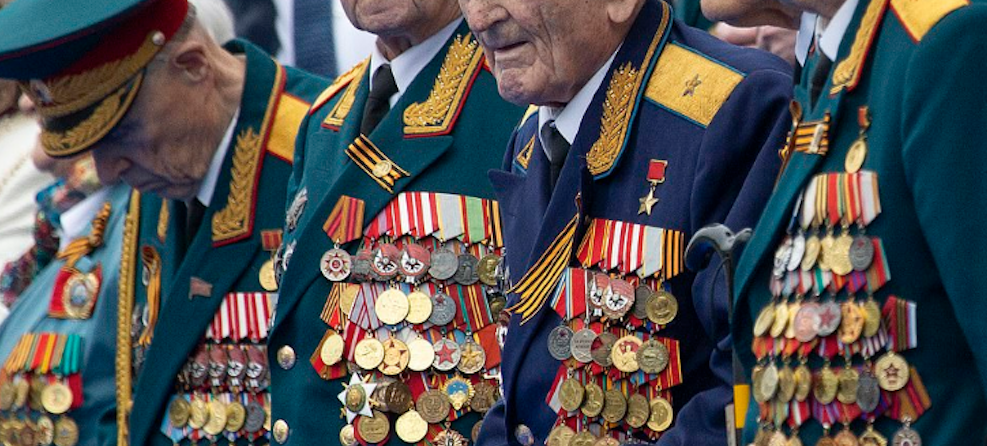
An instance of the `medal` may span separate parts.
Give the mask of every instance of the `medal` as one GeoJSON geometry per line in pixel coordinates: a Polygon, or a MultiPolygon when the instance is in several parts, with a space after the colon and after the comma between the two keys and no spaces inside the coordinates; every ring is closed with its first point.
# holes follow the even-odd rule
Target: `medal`
{"type": "Polygon", "coordinates": [[[190,404],[182,397],[177,395],[170,404],[168,413],[170,422],[173,427],[181,429],[188,424],[190,413],[190,404]]]}
{"type": "Polygon", "coordinates": [[[433,350],[435,354],[434,360],[432,365],[436,370],[445,372],[454,369],[459,364],[461,357],[461,352],[457,343],[452,340],[443,338],[433,345],[433,350]]]}
{"type": "Polygon", "coordinates": [[[87,319],[91,317],[92,313],[100,287],[100,268],[97,266],[93,272],[85,273],[73,270],[73,272],[64,284],[62,291],[62,303],[64,310],[64,316],[70,319],[87,319]]]}
{"type": "Polygon", "coordinates": [[[401,256],[400,269],[401,274],[408,278],[416,280],[424,276],[427,272],[430,266],[431,255],[427,249],[421,246],[413,244],[407,244],[401,256]]]}
{"type": "Polygon", "coordinates": [[[588,305],[593,311],[594,315],[601,315],[604,304],[604,297],[607,293],[610,286],[610,278],[606,274],[598,273],[589,273],[593,276],[590,282],[590,288],[587,290],[588,294],[588,305]]]}
{"type": "Polygon", "coordinates": [[[442,281],[450,279],[456,274],[458,267],[458,261],[456,255],[448,248],[443,247],[436,250],[431,253],[431,265],[429,269],[429,273],[434,279],[442,281]]]}
{"type": "Polygon", "coordinates": [[[579,409],[583,402],[585,394],[585,388],[578,380],[570,376],[561,385],[559,393],[559,398],[562,408],[568,412],[572,412],[579,409]]]}
{"type": "Polygon", "coordinates": [[[802,271],[810,271],[815,265],[821,252],[821,244],[820,240],[815,234],[806,239],[805,251],[801,263],[801,267],[802,271]]]}
{"type": "Polygon", "coordinates": [[[342,337],[333,330],[329,330],[320,350],[320,360],[327,366],[331,366],[336,364],[341,361],[343,355],[344,345],[344,341],[342,337]]]}
{"type": "Polygon", "coordinates": [[[842,320],[840,324],[839,333],[840,341],[845,344],[851,344],[857,341],[862,333],[864,326],[864,320],[865,314],[859,305],[851,301],[841,303],[841,312],[842,320]]]}
{"type": "Polygon", "coordinates": [[[199,398],[193,397],[190,403],[190,414],[188,422],[188,426],[194,429],[202,429],[208,421],[210,416],[209,409],[205,401],[199,398]]]}
{"type": "Polygon", "coordinates": [[[373,417],[362,416],[359,420],[356,428],[360,438],[371,444],[375,444],[383,442],[388,436],[390,432],[390,423],[386,415],[378,411],[373,411],[373,417]]]}
{"type": "Polygon", "coordinates": [[[754,337],[760,337],[767,333],[772,326],[773,325],[775,313],[774,304],[769,304],[762,309],[757,318],[754,325],[754,332],[753,330],[754,337]]]}
{"type": "Polygon", "coordinates": [[[865,105],[858,108],[858,125],[860,126],[858,138],[851,146],[847,153],[844,163],[845,170],[849,173],[856,173],[861,169],[867,156],[868,150],[867,138],[866,134],[871,124],[871,119],[869,111],[869,107],[865,105]]]}
{"type": "Polygon", "coordinates": [[[848,427],[844,427],[834,438],[835,444],[838,446],[859,446],[859,442],[856,437],[848,427]]]}
{"type": "Polygon", "coordinates": [[[560,424],[552,429],[546,441],[546,446],[569,446],[572,439],[575,435],[575,431],[564,424],[560,424]]]}
{"type": "Polygon", "coordinates": [[[462,285],[471,285],[477,283],[480,279],[477,270],[479,261],[476,257],[468,253],[463,253],[458,256],[457,261],[457,269],[453,277],[454,281],[462,285]]]}
{"type": "Polygon", "coordinates": [[[774,306],[775,312],[772,325],[770,329],[770,334],[772,338],[778,338],[783,335],[789,319],[789,306],[785,303],[779,303],[774,306]]]}
{"type": "Polygon", "coordinates": [[[615,388],[605,391],[604,396],[604,407],[602,413],[603,419],[611,423],[619,423],[624,417],[627,410],[627,399],[621,390],[615,388]]]}
{"type": "Polygon", "coordinates": [[[607,434],[603,434],[594,444],[593,446],[620,446],[621,444],[619,441],[612,437],[607,434]]]}
{"type": "Polygon", "coordinates": [[[500,256],[493,254],[488,254],[480,259],[477,270],[480,281],[487,286],[497,286],[499,276],[498,271],[500,267],[502,259],[500,256]]]}
{"type": "Polygon", "coordinates": [[[647,423],[648,428],[656,432],[663,432],[671,426],[673,417],[673,409],[670,403],[664,398],[659,396],[653,399],[650,403],[650,416],[647,423]]]}
{"type": "Polygon", "coordinates": [[[795,316],[794,324],[795,338],[802,343],[809,343],[816,337],[819,332],[821,324],[821,318],[819,313],[820,309],[820,305],[814,302],[810,302],[800,306],[798,311],[795,316]]]}
{"type": "Polygon", "coordinates": [[[812,374],[808,367],[804,364],[800,364],[794,371],[795,389],[794,397],[796,401],[801,402],[805,401],[812,389],[812,374]]]}
{"type": "Polygon", "coordinates": [[[379,368],[382,373],[388,376],[394,376],[399,374],[405,370],[410,360],[409,350],[406,344],[396,338],[392,337],[382,343],[384,350],[384,356],[379,368]]]}
{"type": "Polygon", "coordinates": [[[870,297],[864,304],[861,309],[864,316],[863,336],[869,338],[874,336],[879,332],[882,317],[880,309],[875,301],[870,297]]]}
{"type": "Polygon", "coordinates": [[[399,271],[400,255],[400,251],[392,244],[383,244],[373,251],[370,265],[372,274],[378,281],[387,281],[394,278],[399,271]]]}
{"type": "Polygon", "coordinates": [[[635,298],[633,307],[631,311],[635,318],[643,321],[648,318],[647,307],[648,298],[651,296],[651,290],[648,286],[640,285],[635,290],[635,298]]]}
{"type": "Polygon", "coordinates": [[[917,431],[916,431],[911,428],[909,423],[907,423],[895,433],[892,440],[892,446],[921,446],[922,442],[921,438],[917,431]]]}
{"type": "Polygon", "coordinates": [[[616,336],[614,334],[605,331],[597,336],[593,343],[593,347],[591,351],[591,355],[593,362],[603,367],[608,367],[612,365],[611,352],[617,340],[616,336]]]}
{"type": "Polygon", "coordinates": [[[861,272],[865,272],[873,262],[875,251],[873,243],[869,237],[863,235],[859,235],[852,240],[849,252],[849,257],[853,270],[861,272]]]}
{"type": "Polygon", "coordinates": [[[831,335],[840,327],[842,320],[842,311],[840,305],[833,300],[829,300],[820,304],[819,311],[820,322],[819,326],[818,335],[821,337],[825,337],[831,335]]]}
{"type": "Polygon", "coordinates": [[[604,392],[600,386],[595,381],[591,379],[584,385],[584,400],[581,409],[582,413],[587,417],[594,418],[600,415],[603,409],[605,403],[604,392]]]}
{"type": "Polygon", "coordinates": [[[574,333],[573,338],[572,336],[571,348],[572,357],[576,360],[585,364],[593,361],[592,352],[593,345],[597,335],[591,328],[584,328],[574,333]]]}
{"type": "Polygon", "coordinates": [[[634,301],[634,287],[624,280],[616,279],[610,280],[610,285],[604,297],[602,311],[610,319],[618,320],[624,317],[632,308],[634,301]]]}
{"type": "Polygon", "coordinates": [[[762,399],[758,402],[767,402],[774,398],[778,388],[779,380],[779,374],[777,366],[772,363],[762,369],[762,370],[757,381],[758,392],[754,392],[756,397],[759,393],[762,399]]]}
{"type": "Polygon", "coordinates": [[[862,412],[867,413],[873,412],[879,405],[881,396],[879,383],[877,377],[866,368],[863,373],[859,375],[856,401],[862,412]]]}
{"type": "Polygon", "coordinates": [[[868,425],[868,426],[864,433],[859,437],[859,442],[861,446],[887,446],[888,442],[887,439],[873,428],[873,425],[868,425]]]}
{"type": "Polygon", "coordinates": [[[637,362],[641,370],[648,374],[656,374],[660,373],[667,367],[669,360],[669,352],[667,347],[662,343],[654,339],[650,339],[642,344],[637,352],[637,362]]]}
{"type": "Polygon", "coordinates": [[[474,386],[474,395],[471,401],[471,409],[476,412],[485,413],[495,404],[499,398],[499,392],[497,387],[485,381],[482,381],[474,386]]]}
{"type": "MultiPolygon", "coordinates": [[[[227,353],[228,359],[227,375],[229,379],[229,384],[231,388],[239,389],[242,378],[245,376],[246,372],[247,356],[239,346],[231,345],[227,353]]],[[[341,354],[341,345],[340,343],[340,356],[341,354]]]]}
{"type": "Polygon", "coordinates": [[[849,405],[857,402],[857,396],[859,388],[860,374],[847,363],[847,367],[841,370],[838,376],[838,387],[837,398],[841,403],[849,405]]]}
{"type": "Polygon", "coordinates": [[[486,355],[484,349],[469,336],[466,341],[460,347],[460,360],[457,367],[461,373],[468,374],[473,374],[483,370],[486,360],[486,355]]]}
{"type": "Polygon", "coordinates": [[[880,357],[875,364],[875,371],[879,384],[880,388],[889,392],[894,392],[904,388],[909,379],[909,367],[907,362],[904,357],[892,351],[889,351],[880,357]]]}
{"type": "Polygon", "coordinates": [[[799,269],[806,250],[806,240],[804,235],[801,232],[792,239],[792,246],[789,260],[786,266],[787,271],[791,272],[799,269]]]}
{"type": "Polygon", "coordinates": [[[330,281],[335,282],[339,282],[344,280],[351,274],[352,268],[352,260],[349,254],[345,251],[338,248],[334,248],[324,253],[320,261],[320,269],[324,277],[330,281]]]}
{"type": "Polygon", "coordinates": [[[79,430],[77,425],[71,418],[63,416],[59,418],[55,424],[54,437],[54,444],[57,446],[74,446],[78,443],[79,435],[79,430]]]}
{"type": "Polygon", "coordinates": [[[425,392],[419,396],[416,405],[416,409],[425,421],[431,424],[436,424],[440,423],[446,419],[449,413],[451,406],[447,396],[442,392],[436,389],[432,389],[425,392]]]}
{"type": "Polygon", "coordinates": [[[568,359],[572,356],[571,344],[574,333],[566,325],[560,325],[552,330],[549,335],[548,342],[548,349],[551,356],[558,361],[564,361],[568,359]]]}
{"type": "Polygon", "coordinates": [[[457,310],[457,306],[451,297],[441,291],[437,291],[431,298],[432,308],[432,312],[429,317],[428,321],[437,326],[442,327],[452,322],[455,318],[457,310]]]}
{"type": "Polygon", "coordinates": [[[795,376],[793,370],[786,364],[779,370],[778,374],[777,399],[782,402],[787,403],[793,399],[795,392],[796,385],[795,380],[795,376]]]}
{"type": "Polygon", "coordinates": [[[432,300],[428,295],[421,291],[413,291],[407,295],[407,299],[409,306],[409,310],[405,319],[408,323],[417,325],[426,322],[431,315],[432,311],[432,300]]]}
{"type": "Polygon", "coordinates": [[[403,414],[409,411],[414,405],[414,401],[412,393],[408,385],[401,381],[395,381],[383,386],[383,399],[387,411],[398,414],[403,414]]]}
{"type": "Polygon", "coordinates": [[[372,337],[368,337],[358,342],[355,348],[354,357],[354,362],[364,370],[374,370],[383,362],[384,356],[384,346],[380,341],[372,337]]]}
{"type": "Polygon", "coordinates": [[[594,446],[597,438],[592,432],[586,430],[582,430],[573,437],[569,445],[570,446],[594,446]]]}
{"type": "Polygon", "coordinates": [[[227,422],[225,428],[226,432],[235,433],[242,429],[246,420],[246,409],[239,401],[232,401],[226,408],[226,414],[227,422]]]}
{"type": "Polygon", "coordinates": [[[404,321],[410,310],[410,304],[408,298],[403,292],[396,288],[392,288],[380,294],[375,302],[375,312],[381,322],[388,325],[396,325],[404,321]]]}
{"type": "Polygon", "coordinates": [[[52,419],[45,415],[41,415],[38,419],[36,424],[38,437],[38,441],[41,446],[49,446],[53,444],[55,431],[55,424],[52,419]]]}
{"type": "Polygon", "coordinates": [[[407,367],[411,370],[417,372],[422,372],[428,370],[432,365],[435,359],[435,351],[431,343],[422,337],[418,337],[407,344],[410,358],[407,367]]]}
{"type": "Polygon", "coordinates": [[[352,424],[348,424],[340,430],[339,439],[341,446],[356,446],[359,444],[355,436],[355,429],[352,424]]]}
{"type": "Polygon", "coordinates": [[[435,437],[433,444],[444,446],[467,446],[468,443],[465,437],[457,431],[449,429],[445,429],[435,437]]]}
{"type": "Polygon", "coordinates": [[[209,410],[209,420],[203,428],[204,431],[210,435],[219,435],[225,429],[227,422],[227,417],[226,404],[217,399],[215,399],[207,403],[209,410]]]}
{"type": "Polygon", "coordinates": [[[454,410],[458,411],[469,404],[474,394],[474,390],[471,382],[457,375],[447,380],[442,386],[442,391],[446,396],[450,404],[454,410]]]}
{"type": "Polygon", "coordinates": [[[821,271],[826,272],[832,271],[829,262],[829,257],[833,255],[832,251],[835,239],[831,233],[828,234],[820,240],[820,251],[819,256],[816,261],[818,267],[821,271]]]}
{"type": "Polygon", "coordinates": [[[627,407],[627,413],[625,419],[628,425],[635,429],[639,429],[646,424],[650,415],[650,407],[647,399],[643,394],[635,393],[628,398],[627,407]]]}
{"type": "Polygon", "coordinates": [[[405,413],[398,418],[395,424],[395,430],[399,438],[403,441],[410,444],[414,444],[423,440],[427,434],[428,430],[428,424],[417,411],[412,410],[405,413]]]}
{"type": "Polygon", "coordinates": [[[796,330],[795,320],[798,313],[801,308],[801,302],[797,300],[789,303],[788,315],[788,319],[784,333],[784,337],[787,339],[795,339],[796,335],[796,330]]]}
{"type": "Polygon", "coordinates": [[[835,239],[830,253],[828,253],[826,258],[833,273],[837,275],[844,276],[854,270],[850,256],[850,251],[853,244],[854,240],[847,232],[845,232],[835,239]]]}
{"type": "Polygon", "coordinates": [[[793,242],[790,236],[787,236],[775,252],[774,261],[772,271],[772,275],[777,278],[781,278],[787,270],[787,266],[791,259],[792,255],[793,242]]]}
{"type": "Polygon", "coordinates": [[[838,378],[827,364],[819,373],[814,383],[813,390],[813,395],[818,402],[824,405],[829,404],[835,400],[839,386],[838,378]]]}
{"type": "Polygon", "coordinates": [[[637,360],[637,354],[643,343],[641,339],[634,335],[627,335],[617,340],[611,351],[611,361],[615,367],[622,372],[629,373],[633,373],[641,368],[637,360]]]}
{"type": "Polygon", "coordinates": [[[350,274],[353,279],[358,282],[366,282],[372,280],[372,262],[373,254],[368,250],[364,249],[359,251],[353,260],[350,274]]]}
{"type": "Polygon", "coordinates": [[[246,405],[246,419],[244,429],[246,432],[251,434],[259,432],[264,426],[266,419],[266,414],[263,407],[259,403],[252,401],[246,405]]]}
{"type": "Polygon", "coordinates": [[[664,290],[659,289],[649,296],[647,304],[647,311],[648,319],[659,325],[666,325],[673,321],[677,314],[678,310],[678,303],[676,298],[670,293],[664,290]]]}
{"type": "Polygon", "coordinates": [[[51,414],[60,415],[69,411],[73,401],[73,394],[67,385],[57,382],[44,387],[41,397],[41,404],[45,411],[51,414]]]}

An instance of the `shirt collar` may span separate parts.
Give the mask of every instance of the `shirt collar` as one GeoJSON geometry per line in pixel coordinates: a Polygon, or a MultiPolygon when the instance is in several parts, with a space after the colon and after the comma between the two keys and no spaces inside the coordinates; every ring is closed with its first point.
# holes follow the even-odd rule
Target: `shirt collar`
{"type": "Polygon", "coordinates": [[[378,69],[385,64],[390,64],[398,91],[395,95],[390,98],[390,103],[392,107],[400,98],[417,76],[442,49],[446,43],[462,22],[462,19],[457,19],[427,39],[405,51],[390,61],[381,52],[377,45],[373,45],[373,51],[371,57],[371,80],[378,69]]]}
{"type": "Polygon", "coordinates": [[[796,56],[800,64],[804,66],[810,48],[815,37],[817,44],[817,48],[831,60],[835,60],[838,55],[840,47],[860,0],[845,0],[826,27],[818,25],[819,18],[817,14],[805,12],[802,16],[796,44],[796,56]]]}
{"type": "Polygon", "coordinates": [[[239,114],[239,109],[237,109],[220,144],[215,152],[206,175],[203,180],[196,198],[205,206],[209,207],[214,193],[222,165],[229,147],[232,141],[239,114]]]}
{"type": "MultiPolygon", "coordinates": [[[[619,49],[619,47],[604,64],[572,99],[569,103],[562,107],[539,106],[539,130],[548,124],[553,122],[559,132],[570,145],[574,142],[585,114],[589,107],[596,93],[601,87],[619,49]]],[[[550,157],[547,146],[542,139],[542,147],[546,154],[550,157]]],[[[539,131],[539,139],[543,132],[539,131]]]]}
{"type": "Polygon", "coordinates": [[[59,250],[63,249],[74,240],[82,236],[89,224],[94,218],[107,198],[110,190],[113,186],[105,186],[98,190],[64,212],[60,215],[60,221],[62,236],[59,241],[59,250]]]}

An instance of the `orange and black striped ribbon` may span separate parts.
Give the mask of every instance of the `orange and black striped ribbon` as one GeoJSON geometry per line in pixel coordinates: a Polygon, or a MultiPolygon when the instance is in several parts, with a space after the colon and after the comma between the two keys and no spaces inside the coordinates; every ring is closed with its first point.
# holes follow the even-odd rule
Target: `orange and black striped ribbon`
{"type": "Polygon", "coordinates": [[[663,250],[662,254],[664,257],[663,263],[664,279],[669,280],[675,277],[683,271],[684,265],[684,256],[685,244],[684,233],[672,230],[665,230],[663,233],[663,250]]]}
{"type": "Polygon", "coordinates": [[[393,188],[396,182],[400,179],[409,176],[408,172],[401,168],[389,158],[364,135],[360,135],[346,150],[346,154],[369,176],[388,192],[393,194],[393,188]],[[379,172],[380,166],[385,166],[390,169],[386,172],[379,172]]]}
{"type": "Polygon", "coordinates": [[[354,240],[361,239],[363,232],[363,225],[365,208],[365,204],[363,200],[343,195],[339,199],[323,226],[323,229],[333,242],[341,245],[354,240]]]}
{"type": "Polygon", "coordinates": [[[794,130],[794,135],[790,135],[789,138],[794,138],[794,148],[796,152],[808,153],[822,156],[828,152],[829,144],[830,116],[827,114],[823,120],[803,122],[798,125],[794,130]],[[813,141],[817,138],[816,134],[817,128],[821,126],[819,138],[818,146],[814,148],[813,141]]]}
{"type": "Polygon", "coordinates": [[[519,315],[523,318],[521,324],[528,322],[545,305],[569,261],[571,256],[579,218],[578,213],[570,221],[538,260],[509,292],[519,294],[519,301],[507,310],[519,315]]]}
{"type": "Polygon", "coordinates": [[[327,298],[322,311],[320,317],[325,323],[334,329],[339,330],[342,325],[342,320],[340,303],[343,287],[350,286],[349,284],[341,283],[334,283],[327,298]]]}

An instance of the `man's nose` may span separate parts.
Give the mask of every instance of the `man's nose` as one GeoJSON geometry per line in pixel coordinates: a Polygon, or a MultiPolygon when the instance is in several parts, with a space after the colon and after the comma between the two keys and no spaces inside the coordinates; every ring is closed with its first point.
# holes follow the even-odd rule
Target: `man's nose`
{"type": "Polygon", "coordinates": [[[501,4],[501,0],[460,0],[461,8],[467,20],[470,27],[474,32],[479,33],[487,31],[497,23],[507,18],[507,12],[501,4]]]}

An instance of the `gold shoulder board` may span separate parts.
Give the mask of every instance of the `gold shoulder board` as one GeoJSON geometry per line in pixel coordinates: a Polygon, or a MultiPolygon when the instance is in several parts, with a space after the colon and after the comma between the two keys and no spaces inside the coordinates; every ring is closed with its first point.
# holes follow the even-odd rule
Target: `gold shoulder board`
{"type": "Polygon", "coordinates": [[[729,97],[737,85],[744,79],[745,75],[688,47],[673,42],[666,46],[648,83],[646,97],[661,106],[703,127],[708,126],[723,104],[729,97]]]}

